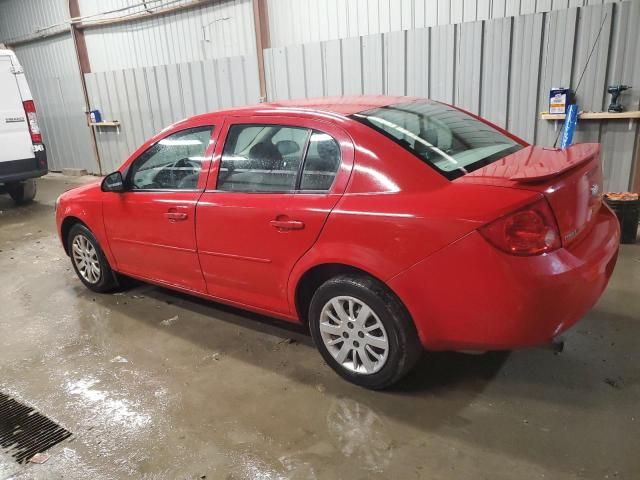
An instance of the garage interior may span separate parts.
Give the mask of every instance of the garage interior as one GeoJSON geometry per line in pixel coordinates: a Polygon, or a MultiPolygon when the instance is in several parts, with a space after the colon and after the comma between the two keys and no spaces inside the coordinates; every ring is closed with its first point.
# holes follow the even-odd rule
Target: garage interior
{"type": "Polygon", "coordinates": [[[72,434],[47,450],[43,461],[17,462],[5,441],[0,442],[0,480],[78,478],[210,479],[469,478],[634,479],[640,477],[640,372],[640,244],[622,244],[612,279],[598,304],[557,343],[546,347],[478,355],[450,352],[425,353],[411,374],[390,390],[376,392],[350,385],[327,368],[305,328],[136,281],[114,294],[93,294],[79,282],[56,234],[54,202],[62,192],[114,171],[140,144],[171,123],[201,113],[269,101],[341,95],[401,95],[427,97],[471,111],[536,145],[553,146],[563,127],[563,119],[548,114],[550,88],[573,87],[582,113],[573,142],[600,142],[605,192],[640,192],[640,159],[640,101],[640,1],[534,0],[107,0],[0,0],[0,42],[17,53],[32,91],[51,173],[37,180],[38,192],[34,202],[16,207],[8,195],[0,195],[0,393],[32,408],[72,434]],[[611,85],[631,85],[620,97],[628,115],[616,118],[607,112],[611,85]]]}

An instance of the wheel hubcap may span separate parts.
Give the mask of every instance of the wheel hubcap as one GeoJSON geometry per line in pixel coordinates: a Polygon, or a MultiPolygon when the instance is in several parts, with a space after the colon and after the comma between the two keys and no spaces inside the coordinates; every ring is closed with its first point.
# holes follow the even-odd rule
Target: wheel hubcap
{"type": "Polygon", "coordinates": [[[88,238],[80,234],[74,237],[72,244],[72,248],[73,260],[82,278],[88,282],[94,284],[99,281],[101,273],[100,264],[98,259],[97,252],[95,248],[88,238]]]}
{"type": "Polygon", "coordinates": [[[388,358],[389,344],[386,331],[381,321],[369,306],[360,300],[349,296],[338,296],[327,302],[321,311],[320,326],[320,332],[323,343],[331,355],[346,369],[361,374],[369,375],[378,372],[385,364],[388,358]]]}

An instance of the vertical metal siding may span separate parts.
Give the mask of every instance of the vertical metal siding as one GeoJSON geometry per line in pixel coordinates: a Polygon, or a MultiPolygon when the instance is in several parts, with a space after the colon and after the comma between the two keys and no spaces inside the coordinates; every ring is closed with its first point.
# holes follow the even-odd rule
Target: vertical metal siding
{"type": "Polygon", "coordinates": [[[90,134],[86,121],[82,89],[71,34],[64,34],[16,47],[16,54],[23,67],[37,107],[38,117],[47,151],[50,170],[60,170],[64,167],[84,168],[92,172],[98,172],[95,156],[92,150],[90,134]]]}
{"type": "Polygon", "coordinates": [[[272,47],[333,39],[337,39],[403,30],[419,29],[428,26],[453,24],[545,12],[573,7],[613,2],[618,0],[514,0],[268,0],[270,34],[272,47]]]}
{"type": "MultiPolygon", "coordinates": [[[[442,25],[303,45],[300,55],[300,46],[274,48],[265,51],[269,99],[293,98],[291,94],[312,96],[333,94],[348,93],[418,95],[455,104],[481,115],[533,143],[553,145],[560,123],[539,120],[539,112],[547,109],[549,88],[556,86],[576,86],[604,18],[605,24],[578,92],[578,102],[583,110],[602,111],[610,101],[605,87],[613,83],[640,84],[640,1],[575,8],[552,9],[555,5],[546,3],[547,12],[454,25],[442,25]]],[[[607,190],[623,190],[628,189],[633,158],[638,145],[638,121],[585,121],[578,123],[577,140],[601,142],[607,190]]],[[[629,109],[640,108],[640,89],[632,89],[624,99],[629,109]]],[[[501,7],[493,0],[492,7],[501,7]]]]}
{"type": "Polygon", "coordinates": [[[482,76],[480,94],[480,115],[492,122],[499,125],[506,125],[507,121],[509,82],[509,71],[511,48],[504,48],[511,45],[512,18],[501,19],[485,22],[485,30],[483,42],[483,52],[481,64],[482,76]]]}
{"type": "Polygon", "coordinates": [[[543,14],[518,16],[513,19],[512,50],[510,68],[509,103],[507,121],[507,129],[531,143],[535,141],[535,131],[538,108],[539,73],[540,69],[543,14]]]}
{"type": "Polygon", "coordinates": [[[455,104],[466,110],[478,114],[480,109],[481,71],[483,27],[483,22],[474,22],[457,25],[458,37],[456,53],[455,82],[456,89],[455,94],[455,104]]]}
{"type": "Polygon", "coordinates": [[[114,170],[143,142],[161,129],[185,117],[223,108],[256,103],[260,95],[255,56],[214,59],[176,64],[85,74],[91,109],[100,109],[105,120],[120,120],[121,128],[99,127],[97,134],[97,143],[104,171],[114,170]]]}
{"type": "Polygon", "coordinates": [[[455,39],[455,25],[443,25],[430,28],[431,37],[430,68],[430,98],[448,103],[453,103],[454,85],[455,39]]]}
{"type": "Polygon", "coordinates": [[[32,34],[36,31],[57,24],[64,23],[69,19],[68,0],[0,0],[0,42],[7,42],[13,39],[18,39],[32,34]]]}
{"type": "MultiPolygon", "coordinates": [[[[223,0],[183,11],[128,23],[91,28],[84,32],[92,71],[96,72],[139,67],[172,64],[215,58],[250,55],[255,54],[255,42],[252,4],[251,0],[223,0]]],[[[99,4],[99,11],[103,12],[129,4],[139,3],[138,0],[110,0],[99,4]]],[[[98,13],[96,1],[90,0],[82,0],[80,6],[83,15],[98,13]]]]}

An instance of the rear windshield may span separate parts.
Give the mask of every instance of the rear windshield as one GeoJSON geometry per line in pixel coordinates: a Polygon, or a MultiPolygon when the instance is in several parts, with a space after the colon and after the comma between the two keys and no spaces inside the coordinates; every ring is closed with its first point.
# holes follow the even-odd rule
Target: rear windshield
{"type": "Polygon", "coordinates": [[[352,118],[370,127],[389,138],[407,150],[451,180],[485,166],[522,148],[520,144],[494,128],[479,120],[450,106],[427,100],[391,105],[354,114],[352,118]]]}

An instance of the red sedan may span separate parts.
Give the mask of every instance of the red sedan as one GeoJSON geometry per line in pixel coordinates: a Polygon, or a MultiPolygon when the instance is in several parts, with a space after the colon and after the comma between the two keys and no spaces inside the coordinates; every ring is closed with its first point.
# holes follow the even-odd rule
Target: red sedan
{"type": "Polygon", "coordinates": [[[581,144],[562,150],[534,146],[473,115],[447,105],[423,99],[400,97],[352,97],[268,104],[201,115],[174,124],[141,146],[119,169],[99,182],[71,190],[58,198],[56,218],[61,240],[81,281],[93,291],[106,292],[116,287],[120,274],[288,320],[308,324],[317,347],[329,365],[350,382],[374,389],[390,386],[410,370],[423,350],[474,350],[509,349],[546,343],[573,325],[593,306],[606,287],[616,261],[619,231],[614,214],[601,202],[602,172],[598,144],[581,144]]]}

